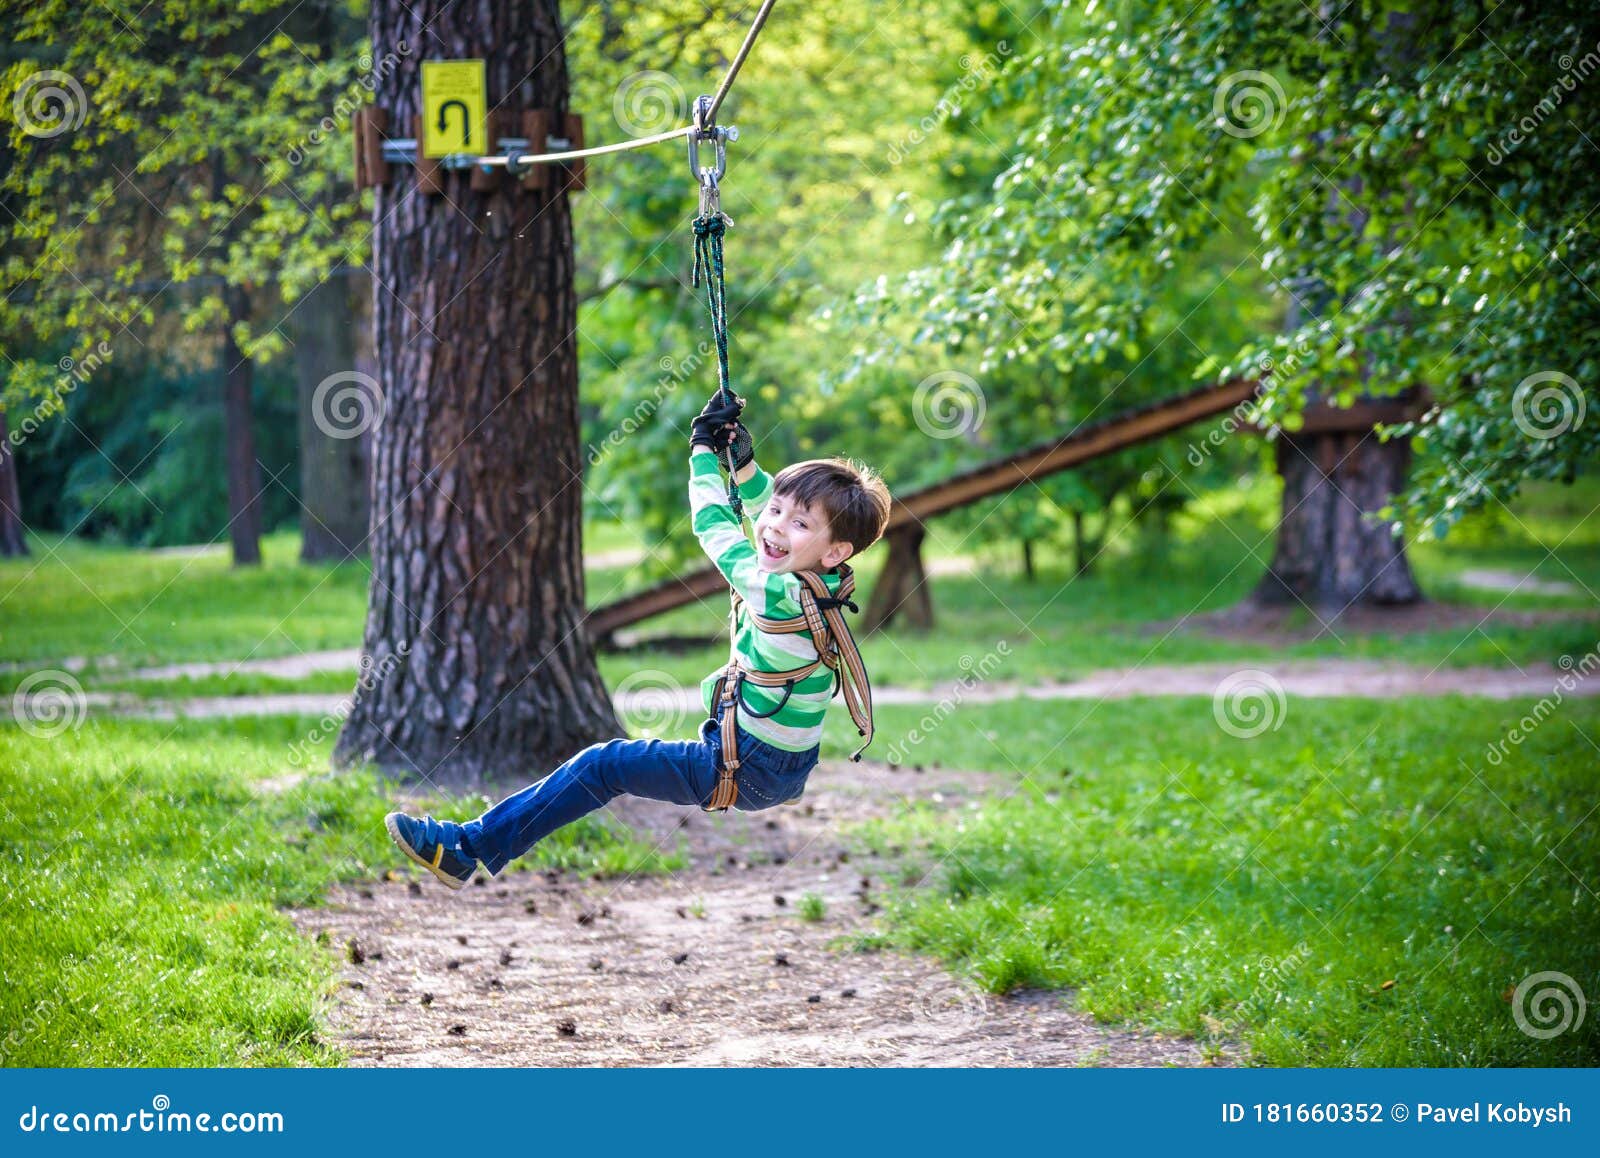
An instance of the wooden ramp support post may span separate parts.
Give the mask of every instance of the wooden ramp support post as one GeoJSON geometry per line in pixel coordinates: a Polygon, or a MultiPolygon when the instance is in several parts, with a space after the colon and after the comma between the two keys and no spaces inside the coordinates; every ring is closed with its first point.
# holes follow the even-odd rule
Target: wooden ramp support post
{"type": "Polygon", "coordinates": [[[927,578],[921,557],[921,548],[927,531],[922,524],[914,522],[887,532],[888,555],[866,610],[861,629],[864,635],[886,626],[903,610],[907,625],[918,630],[930,630],[933,626],[933,614],[927,578]]]}

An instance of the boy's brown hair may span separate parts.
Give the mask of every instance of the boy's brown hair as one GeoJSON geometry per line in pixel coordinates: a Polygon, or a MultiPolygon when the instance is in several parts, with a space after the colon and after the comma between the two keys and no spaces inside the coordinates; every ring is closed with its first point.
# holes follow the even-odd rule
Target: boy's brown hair
{"type": "Polygon", "coordinates": [[[832,540],[852,544],[852,557],[867,549],[882,536],[890,515],[891,497],[885,484],[872,468],[843,457],[809,460],[788,465],[774,477],[773,492],[823,512],[832,540]]]}

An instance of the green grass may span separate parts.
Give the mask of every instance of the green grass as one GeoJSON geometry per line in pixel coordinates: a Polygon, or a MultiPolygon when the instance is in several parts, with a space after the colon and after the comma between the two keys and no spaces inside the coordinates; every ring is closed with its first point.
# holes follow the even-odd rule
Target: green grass
{"type": "MultiPolygon", "coordinates": [[[[944,720],[919,752],[947,767],[1000,769],[993,798],[955,816],[924,805],[859,830],[867,845],[910,858],[910,877],[931,887],[903,890],[883,925],[887,941],[938,955],[997,992],[1022,987],[1074,988],[1080,1005],[1100,1016],[1208,1038],[1241,1036],[1261,1063],[1318,1066],[1593,1065],[1600,1061],[1600,1036],[1591,1017],[1579,1030],[1541,1041],[1520,1032],[1503,995],[1530,974],[1554,969],[1575,979],[1593,1001],[1600,978],[1600,818],[1596,805],[1600,702],[1571,698],[1496,766],[1487,753],[1530,706],[1451,697],[1437,700],[1289,700],[1279,728],[1242,740],[1218,728],[1210,699],[1152,699],[1039,706],[1017,702],[969,707],[944,720]]],[[[903,738],[919,721],[915,709],[880,708],[880,738],[903,738]]]]}
{"type": "MultiPolygon", "coordinates": [[[[390,790],[366,773],[315,776],[286,787],[291,745],[304,741],[315,721],[286,718],[170,723],[92,720],[47,741],[0,725],[0,1027],[0,1064],[11,1066],[335,1065],[340,1057],[321,1037],[320,1009],[337,962],[335,953],[302,940],[282,908],[316,904],[334,881],[371,878],[387,870],[424,875],[399,857],[383,830],[382,815],[392,808],[390,790]]],[[[545,841],[519,867],[563,867],[609,875],[681,865],[590,817],[545,841]]],[[[434,803],[446,816],[476,813],[482,800],[459,799],[434,803]]],[[[326,741],[306,766],[325,767],[326,741]]]]}
{"type": "Polygon", "coordinates": [[[96,661],[112,657],[121,668],[181,661],[230,660],[359,646],[369,573],[364,562],[310,566],[298,563],[298,535],[278,534],[263,539],[263,567],[232,569],[225,551],[187,557],[97,546],[73,540],[31,538],[34,557],[0,562],[0,605],[7,611],[0,625],[0,660],[47,663],[72,655],[96,661]]]}

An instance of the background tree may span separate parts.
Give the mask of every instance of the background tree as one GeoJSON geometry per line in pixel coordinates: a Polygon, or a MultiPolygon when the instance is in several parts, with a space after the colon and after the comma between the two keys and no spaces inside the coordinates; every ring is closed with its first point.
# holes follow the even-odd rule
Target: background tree
{"type": "Polygon", "coordinates": [[[369,489],[370,425],[379,405],[369,384],[376,382],[371,339],[371,275],[365,267],[345,265],[309,293],[293,310],[290,328],[293,337],[298,421],[301,561],[337,563],[365,552],[370,516],[369,489]]]}
{"type": "Polygon", "coordinates": [[[0,557],[13,557],[26,555],[28,551],[22,512],[15,453],[10,445],[8,420],[4,408],[0,406],[0,557]]]}
{"type": "Polygon", "coordinates": [[[70,343],[78,359],[104,342],[126,363],[148,356],[191,363],[210,358],[221,378],[230,533],[236,563],[259,561],[261,479],[251,414],[256,366],[287,350],[282,324],[293,302],[360,242],[356,205],[326,201],[318,193],[332,173],[346,174],[343,150],[310,147],[359,73],[356,54],[329,51],[336,30],[354,28],[341,0],[323,0],[286,11],[273,0],[187,0],[149,10],[131,25],[115,9],[46,1],[8,14],[13,50],[3,78],[12,119],[0,192],[15,211],[2,222],[6,255],[0,266],[0,345],[9,359],[4,401],[29,404],[57,393],[56,371],[27,354],[50,343],[70,343]]]}

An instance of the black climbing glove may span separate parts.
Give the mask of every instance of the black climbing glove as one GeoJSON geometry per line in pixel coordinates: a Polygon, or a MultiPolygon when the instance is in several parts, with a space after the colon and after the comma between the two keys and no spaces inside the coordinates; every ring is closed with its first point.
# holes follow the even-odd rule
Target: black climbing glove
{"type": "Polygon", "coordinates": [[[717,453],[719,465],[726,470],[727,464],[727,449],[731,446],[733,454],[733,465],[735,471],[741,470],[754,460],[753,439],[743,423],[735,422],[732,428],[722,428],[718,433],[718,440],[712,445],[717,453]]]}
{"type": "Polygon", "coordinates": [[[690,439],[691,447],[703,444],[719,451],[726,446],[728,437],[733,433],[729,428],[731,424],[736,424],[743,408],[743,401],[735,395],[732,402],[725,400],[720,388],[707,403],[699,415],[692,422],[690,439]]]}

